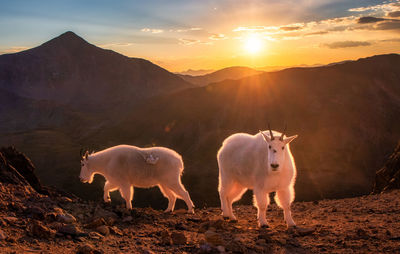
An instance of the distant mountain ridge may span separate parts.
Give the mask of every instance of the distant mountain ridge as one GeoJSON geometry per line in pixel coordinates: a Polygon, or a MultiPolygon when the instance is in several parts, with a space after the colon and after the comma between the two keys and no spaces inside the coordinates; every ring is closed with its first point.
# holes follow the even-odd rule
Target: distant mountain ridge
{"type": "Polygon", "coordinates": [[[203,86],[207,85],[211,83],[219,82],[228,79],[240,79],[245,77],[262,73],[262,71],[261,71],[247,67],[237,66],[232,66],[234,67],[229,67],[210,73],[203,75],[198,76],[184,75],[179,75],[181,78],[195,85],[199,86],[203,86]]]}

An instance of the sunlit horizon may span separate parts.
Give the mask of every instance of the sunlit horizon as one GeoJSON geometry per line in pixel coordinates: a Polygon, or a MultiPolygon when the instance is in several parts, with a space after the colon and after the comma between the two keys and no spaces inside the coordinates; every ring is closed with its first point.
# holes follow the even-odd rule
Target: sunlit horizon
{"type": "Polygon", "coordinates": [[[212,1],[161,2],[155,0],[144,3],[121,0],[112,5],[106,2],[87,3],[83,5],[78,1],[70,1],[66,3],[57,3],[45,0],[34,3],[29,1],[0,2],[0,54],[19,52],[39,45],[67,31],[72,31],[94,45],[120,53],[127,56],[147,59],[172,72],[180,72],[188,70],[216,70],[232,66],[245,66],[259,69],[273,67],[311,66],[356,59],[380,54],[400,53],[400,1],[357,0],[348,2],[336,0],[324,1],[310,0],[293,1],[289,0],[279,2],[258,0],[235,2],[224,0],[216,2],[212,1]]]}

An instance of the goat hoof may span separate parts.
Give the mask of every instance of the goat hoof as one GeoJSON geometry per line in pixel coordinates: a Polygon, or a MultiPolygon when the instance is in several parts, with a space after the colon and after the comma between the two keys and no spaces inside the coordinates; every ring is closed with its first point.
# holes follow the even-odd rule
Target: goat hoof
{"type": "Polygon", "coordinates": [[[194,214],[194,209],[190,209],[192,210],[188,210],[187,213],[190,214],[194,214]]]}
{"type": "Polygon", "coordinates": [[[171,209],[168,209],[164,210],[164,213],[172,213],[172,210],[171,209]]]}
{"type": "Polygon", "coordinates": [[[229,216],[223,216],[224,221],[225,220],[229,220],[229,216]]]}
{"type": "Polygon", "coordinates": [[[267,224],[262,224],[261,226],[260,224],[260,228],[265,229],[267,229],[271,227],[267,224]]]}
{"type": "Polygon", "coordinates": [[[237,219],[233,219],[228,222],[230,223],[238,223],[238,220],[237,219]]]}

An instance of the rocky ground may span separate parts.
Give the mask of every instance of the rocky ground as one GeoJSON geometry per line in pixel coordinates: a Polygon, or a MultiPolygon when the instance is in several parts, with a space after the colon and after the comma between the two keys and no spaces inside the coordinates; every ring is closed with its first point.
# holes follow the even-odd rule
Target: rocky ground
{"type": "Polygon", "coordinates": [[[400,253],[400,191],[396,190],[389,193],[339,200],[324,200],[317,202],[294,202],[293,207],[293,215],[299,226],[297,230],[287,230],[283,220],[283,213],[275,204],[271,204],[268,214],[270,229],[258,229],[255,208],[248,206],[236,206],[235,211],[239,218],[238,222],[225,221],[220,218],[220,209],[216,208],[199,209],[193,214],[188,214],[183,210],[167,213],[149,208],[136,208],[129,212],[122,207],[81,201],[61,196],[57,198],[39,194],[28,186],[0,183],[0,253],[7,253],[171,253],[305,253],[400,253]]]}
{"type": "Polygon", "coordinates": [[[149,208],[135,208],[131,211],[126,210],[123,203],[116,202],[111,204],[84,201],[53,189],[41,186],[35,177],[33,164],[22,154],[13,149],[2,149],[0,153],[0,253],[226,253],[400,253],[400,190],[394,190],[386,193],[346,199],[308,202],[294,202],[292,210],[293,216],[298,225],[296,229],[287,230],[282,211],[274,204],[270,205],[268,212],[270,228],[264,229],[257,228],[256,209],[250,206],[234,206],[238,221],[229,221],[221,219],[219,208],[209,208],[197,209],[194,214],[187,214],[185,210],[178,210],[172,213],[167,213],[149,208]]]}

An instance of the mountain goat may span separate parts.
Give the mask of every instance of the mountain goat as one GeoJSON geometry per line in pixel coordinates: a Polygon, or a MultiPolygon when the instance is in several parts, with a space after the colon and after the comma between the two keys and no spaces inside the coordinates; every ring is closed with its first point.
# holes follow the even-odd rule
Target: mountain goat
{"type": "Polygon", "coordinates": [[[122,197],[126,202],[126,207],[132,210],[132,200],[134,192],[134,187],[138,187],[147,188],[155,186],[159,187],[162,193],[169,201],[166,212],[173,211],[177,197],[184,200],[188,208],[188,212],[193,212],[193,204],[188,193],[182,184],[180,179],[184,166],[181,156],[173,150],[163,147],[141,148],[135,146],[123,145],[119,145],[91,154],[86,152],[81,161],[81,168],[80,177],[81,181],[91,183],[95,174],[103,175],[106,179],[104,190],[104,202],[111,202],[109,192],[119,190],[122,197]]]}
{"type": "Polygon", "coordinates": [[[261,227],[268,226],[266,219],[266,210],[269,203],[269,192],[276,192],[275,198],[276,202],[284,211],[284,218],[288,227],[295,226],[294,222],[291,215],[290,205],[294,199],[294,186],[296,175],[296,169],[294,160],[288,144],[298,136],[285,137],[284,133],[273,131],[269,128],[269,134],[261,132],[255,135],[251,135],[243,133],[239,133],[232,135],[224,140],[223,144],[218,153],[217,157],[219,169],[219,190],[222,212],[223,216],[231,219],[236,220],[232,210],[232,203],[240,199],[247,189],[252,189],[254,193],[254,204],[258,210],[258,222],[261,227]]]}

